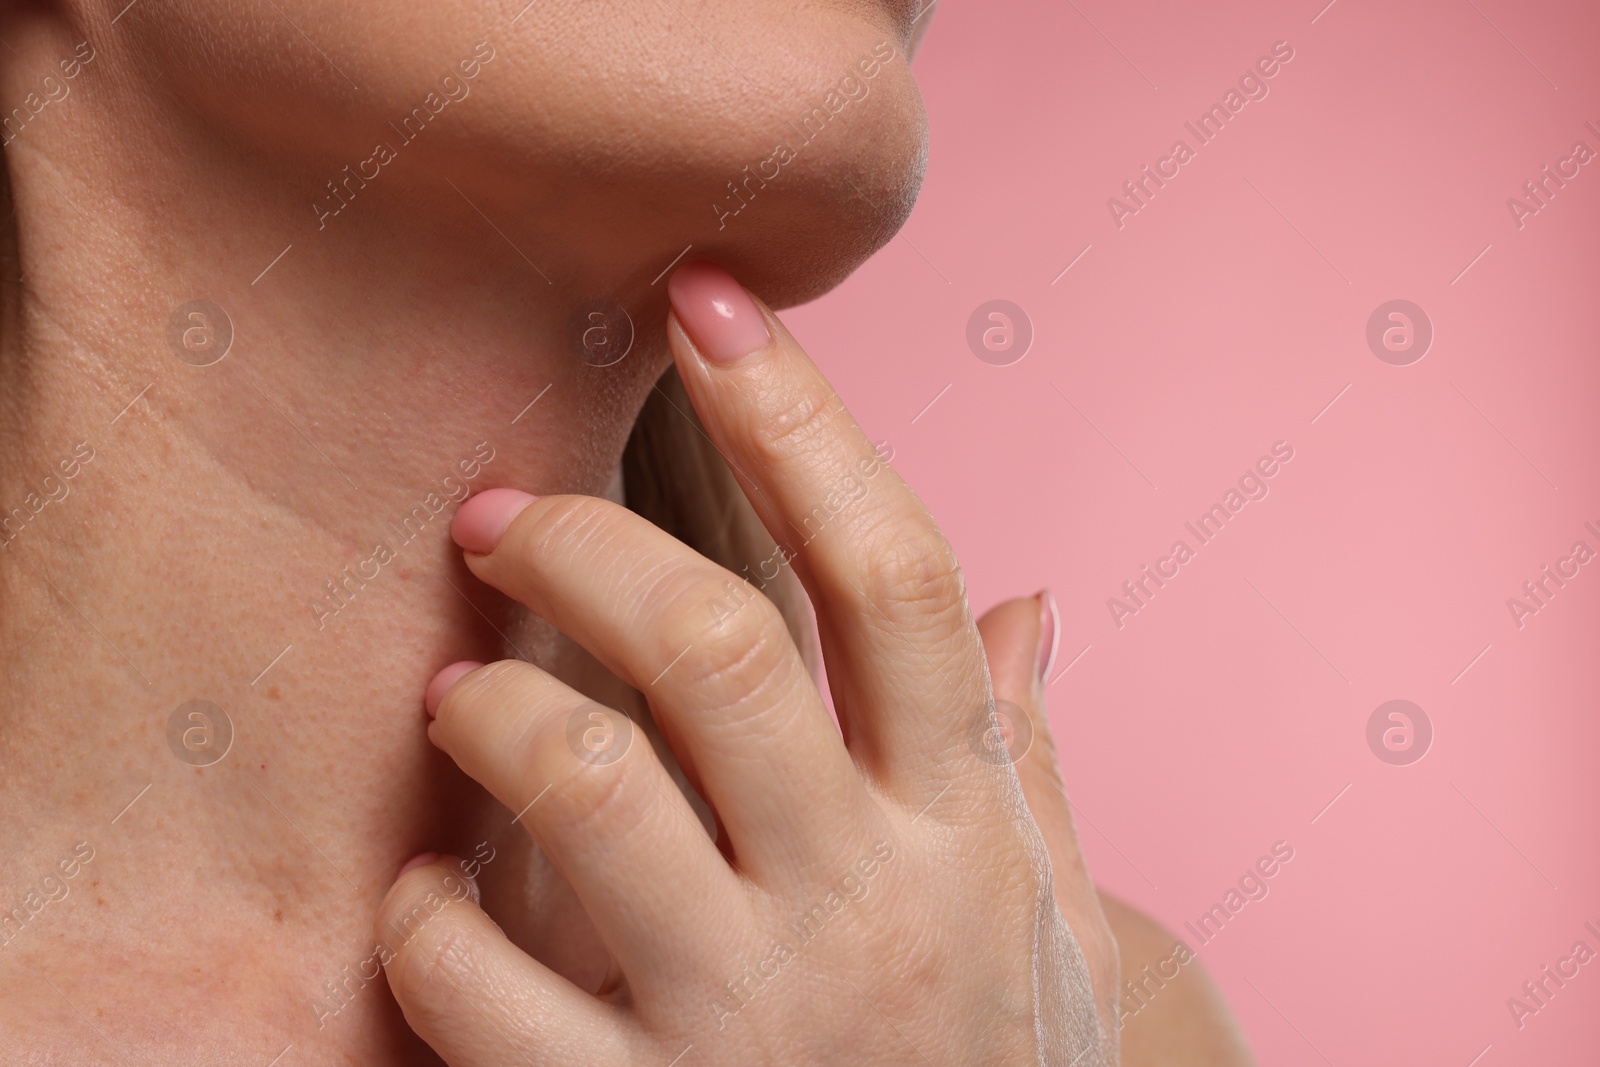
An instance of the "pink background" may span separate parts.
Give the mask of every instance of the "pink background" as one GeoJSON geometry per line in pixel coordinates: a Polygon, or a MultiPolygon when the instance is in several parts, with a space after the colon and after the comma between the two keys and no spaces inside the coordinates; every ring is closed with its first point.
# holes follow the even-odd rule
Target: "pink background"
{"type": "Polygon", "coordinates": [[[785,316],[954,538],[979,608],[1048,584],[1060,600],[1064,634],[1049,701],[1082,836],[1097,879],[1174,927],[1199,919],[1276,840],[1296,855],[1199,955],[1226,989],[1263,1064],[1575,1065],[1600,1063],[1600,960],[1589,964],[1518,1030],[1506,1001],[1600,926],[1600,732],[1596,712],[1600,561],[1589,564],[1519,630],[1505,602],[1581,539],[1600,551],[1600,433],[1595,416],[1600,159],[1588,165],[1519,230],[1505,202],[1581,139],[1600,151],[1600,20],[1593,4],[1476,1],[1219,3],[945,3],[917,59],[934,137],[921,204],[899,237],[834,295],[785,316]],[[1295,450],[1269,487],[1119,630],[1105,603],[1185,529],[1279,439],[1295,450]],[[1105,203],[1184,131],[1280,39],[1296,53],[1249,104],[1119,231],[1105,203]],[[1380,362],[1364,339],[1368,315],[1394,297],[1419,303],[1437,331],[1426,357],[1407,367],[1380,362]],[[995,297],[1021,305],[1037,332],[1030,351],[1009,367],[981,363],[964,340],[968,315],[995,297]],[[1426,757],[1405,767],[1380,762],[1365,740],[1369,715],[1394,697],[1417,702],[1435,729],[1426,757]]]}

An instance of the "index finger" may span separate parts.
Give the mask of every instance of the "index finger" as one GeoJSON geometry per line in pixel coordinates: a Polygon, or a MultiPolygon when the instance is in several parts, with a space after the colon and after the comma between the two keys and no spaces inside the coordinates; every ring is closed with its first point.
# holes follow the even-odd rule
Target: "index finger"
{"type": "Polygon", "coordinates": [[[698,413],[779,547],[757,580],[770,580],[781,563],[792,563],[816,607],[837,712],[854,756],[879,780],[913,801],[931,778],[947,779],[958,766],[972,767],[964,726],[988,694],[981,646],[952,549],[921,502],[873,445],[836,393],[777,317],[725,271],[707,262],[682,266],[668,282],[673,311],[667,327],[677,366],[698,413]]]}

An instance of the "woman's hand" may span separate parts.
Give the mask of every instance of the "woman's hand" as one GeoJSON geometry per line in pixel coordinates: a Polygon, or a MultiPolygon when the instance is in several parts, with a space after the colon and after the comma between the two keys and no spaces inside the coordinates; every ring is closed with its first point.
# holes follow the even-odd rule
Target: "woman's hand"
{"type": "Polygon", "coordinates": [[[544,616],[645,696],[674,756],[717,816],[714,838],[630,722],[521,660],[446,668],[429,687],[430,737],[517,816],[573,888],[616,964],[598,995],[577,988],[510,944],[442,858],[407,869],[383,903],[377,930],[394,949],[389,982],[411,1025],[454,1067],[500,1064],[892,1064],[1073,1065],[1114,1064],[1116,951],[1070,835],[1047,850],[995,721],[989,667],[951,550],[921,504],[886,464],[782,325],[719,268],[693,263],[672,277],[671,347],[696,409],[814,602],[839,725],[836,729],[776,609],[754,589],[626,510],[603,500],[488,491],[466,502],[452,528],[474,574],[544,616]]]}

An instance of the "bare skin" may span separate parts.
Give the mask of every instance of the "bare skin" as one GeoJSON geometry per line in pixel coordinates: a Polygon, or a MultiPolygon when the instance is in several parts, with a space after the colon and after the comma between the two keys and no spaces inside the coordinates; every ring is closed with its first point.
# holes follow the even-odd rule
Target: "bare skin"
{"type": "Polygon", "coordinates": [[[887,38],[899,51],[834,138],[820,139],[767,205],[721,232],[703,194],[767,152],[776,109],[680,22],[666,19],[634,37],[608,31],[593,7],[481,8],[463,5],[381,13],[318,4],[270,6],[62,1],[0,11],[0,100],[25,101],[48,74],[71,93],[39,110],[4,150],[13,211],[0,224],[0,509],[26,508],[0,550],[0,666],[9,684],[0,715],[0,804],[7,813],[0,900],[23,901],[84,841],[94,856],[0,948],[0,1025],[21,1063],[267,1062],[291,1045],[294,1063],[438,1062],[407,1026],[380,978],[333,1003],[327,989],[371,954],[370,922],[401,861],[426,848],[470,855],[485,840],[505,845],[480,876],[486,899],[528,901],[544,877],[495,802],[427,744],[418,693],[440,665],[493,648],[527,656],[598,701],[632,700],[624,684],[538,619],[472,582],[437,513],[402,545],[392,532],[429,497],[505,485],[618,499],[617,462],[638,408],[665,365],[665,298],[648,284],[688,242],[716,251],[784,305],[828,289],[895,230],[921,175],[921,116],[904,58],[913,30],[901,6],[848,4],[802,13],[787,4],[688,5],[690,18],[749,18],[733,39],[782,43],[772,57],[734,50],[733,59],[785,102],[827,90],[828,71],[887,38]],[[332,219],[313,210],[333,179],[484,39],[496,47],[461,99],[332,219]],[[628,303],[640,338],[626,360],[602,370],[576,360],[566,338],[571,309],[599,294],[628,303]],[[227,709],[235,731],[228,756],[205,768],[179,762],[166,736],[173,711],[197,698],[227,709]],[[229,356],[207,368],[185,362],[168,337],[175,308],[200,297],[224,307],[236,333],[229,356]],[[673,107],[625,89],[662,68],[678,72],[673,107]],[[398,549],[370,580],[349,580],[383,538],[398,549]],[[619,77],[603,83],[581,60],[599,39],[619,77]],[[874,196],[875,207],[835,195],[846,175],[874,196]],[[667,159],[664,172],[588,164],[667,159]],[[801,237],[841,231],[858,235],[849,246],[801,237]]]}
{"type": "MultiPolygon", "coordinates": [[[[1118,948],[1119,974],[1117,997],[1127,1015],[1120,1024],[1121,1062],[1127,1067],[1250,1067],[1255,1063],[1229,1005],[1199,960],[1191,959],[1140,1008],[1138,999],[1126,999],[1126,981],[1140,978],[1148,969],[1170,974],[1178,938],[1148,916],[1102,890],[1097,896],[1100,909],[1118,948]]],[[[1017,765],[1024,794],[1050,848],[1053,863],[1059,870],[1081,868],[1059,756],[1047,725],[1044,694],[1032,655],[1039,639],[1040,616],[1034,598],[1020,598],[995,606],[979,620],[997,697],[1022,707],[1041,729],[1017,765]]]]}
{"type": "MultiPolygon", "coordinates": [[[[1175,1064],[1197,1067],[1250,1067],[1255,1061],[1220,989],[1196,959],[1181,967],[1176,978],[1167,981],[1125,1021],[1121,1031],[1123,1067],[1158,1067],[1175,1064]]],[[[1102,908],[1119,945],[1123,975],[1138,975],[1148,967],[1154,970],[1163,963],[1170,969],[1178,939],[1152,919],[1109,894],[1101,893],[1102,908]]]]}

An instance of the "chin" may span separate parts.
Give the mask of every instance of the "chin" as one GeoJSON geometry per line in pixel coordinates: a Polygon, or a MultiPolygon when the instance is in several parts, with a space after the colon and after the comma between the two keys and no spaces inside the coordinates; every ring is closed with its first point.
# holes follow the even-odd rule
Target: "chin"
{"type": "Polygon", "coordinates": [[[648,301],[653,280],[688,247],[687,259],[717,260],[775,308],[811,300],[837,285],[899,230],[912,210],[927,163],[927,122],[906,49],[910,27],[898,3],[793,7],[705,5],[726,13],[716,48],[679,26],[669,41],[645,38],[563,67],[556,83],[547,64],[520,86],[518,68],[504,67],[505,90],[528,94],[517,125],[503,112],[501,129],[470,131],[478,145],[499,145],[474,171],[501,186],[481,190],[487,197],[523,201],[515,212],[530,230],[543,231],[556,246],[582,250],[573,276],[582,296],[628,291],[648,301]]]}
{"type": "Polygon", "coordinates": [[[271,159],[273,193],[310,223],[340,204],[332,182],[352,166],[372,183],[345,229],[364,214],[377,227],[384,199],[391,214],[415,220],[463,195],[550,262],[571,301],[623,295],[649,303],[655,277],[689,245],[689,258],[718,259],[773,306],[800,304],[836,285],[897,232],[911,210],[927,160],[926,119],[908,60],[917,0],[676,0],[669,4],[613,0],[528,5],[515,23],[478,0],[442,0],[434,6],[299,0],[294,5],[339,60],[340,78],[285,20],[262,14],[260,24],[230,0],[144,0],[119,30],[154,85],[185,100],[182,113],[211,143],[245,144],[250,167],[271,159]],[[383,12],[386,33],[372,33],[373,10],[383,12]]]}
{"type": "Polygon", "coordinates": [[[668,216],[691,234],[694,255],[720,261],[774,307],[792,306],[815,298],[838,284],[897,233],[912,211],[927,162],[927,128],[920,98],[903,50],[881,38],[852,52],[840,48],[832,80],[797,88],[789,97],[795,103],[763,113],[735,138],[741,150],[720,155],[713,167],[698,166],[692,176],[696,187],[684,206],[668,216]]]}
{"type": "MultiPolygon", "coordinates": [[[[692,254],[721,262],[776,309],[805,303],[836,286],[899,231],[913,209],[926,165],[927,147],[921,110],[879,101],[888,113],[865,121],[869,134],[833,145],[825,144],[827,130],[807,144],[799,134],[768,148],[753,164],[722,181],[721,196],[702,205],[692,254]],[[804,145],[781,169],[776,161],[790,145],[804,145]],[[774,180],[761,180],[776,171],[774,180]]],[[[696,224],[695,211],[685,220],[696,224]]]]}

